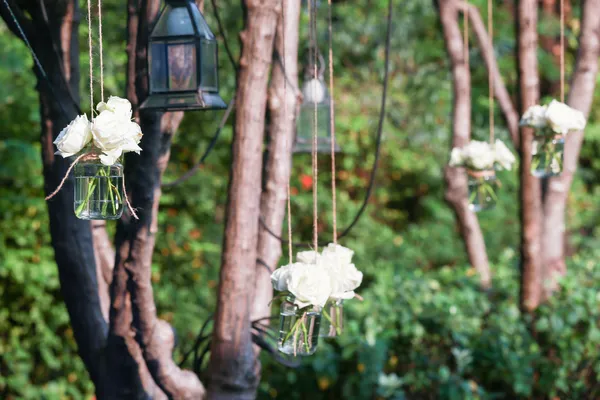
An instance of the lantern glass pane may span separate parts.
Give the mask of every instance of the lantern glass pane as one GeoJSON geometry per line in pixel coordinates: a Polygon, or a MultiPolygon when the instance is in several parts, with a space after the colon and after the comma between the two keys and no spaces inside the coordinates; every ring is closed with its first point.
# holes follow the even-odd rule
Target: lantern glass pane
{"type": "Polygon", "coordinates": [[[161,15],[151,35],[160,37],[167,36],[177,36],[194,35],[195,33],[189,11],[185,6],[172,7],[171,5],[167,5],[161,15]]]}
{"type": "Polygon", "coordinates": [[[218,91],[217,55],[217,46],[215,41],[202,39],[200,42],[201,54],[201,89],[207,91],[211,91],[215,92],[218,91]]]}
{"type": "Polygon", "coordinates": [[[169,91],[195,91],[198,85],[197,81],[196,54],[196,47],[194,43],[188,42],[177,42],[173,43],[169,42],[168,46],[169,84],[169,91]]]}
{"type": "Polygon", "coordinates": [[[150,77],[150,90],[160,92],[168,89],[167,82],[167,74],[166,43],[162,42],[154,42],[150,45],[148,58],[151,66],[150,77]]]}
{"type": "Polygon", "coordinates": [[[315,119],[316,121],[317,137],[317,152],[331,152],[330,112],[328,100],[320,103],[314,103],[310,102],[302,104],[298,118],[297,125],[297,134],[294,149],[295,152],[311,152],[312,148],[313,132],[315,128],[315,119]],[[315,107],[316,109],[316,119],[315,118],[315,107]]]}

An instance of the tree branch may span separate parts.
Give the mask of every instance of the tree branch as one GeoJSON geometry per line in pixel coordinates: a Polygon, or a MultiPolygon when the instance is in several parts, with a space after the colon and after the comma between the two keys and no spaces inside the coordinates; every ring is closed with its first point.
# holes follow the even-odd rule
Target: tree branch
{"type": "MultiPolygon", "coordinates": [[[[300,103],[299,93],[294,92],[298,85],[298,53],[299,21],[301,5],[298,1],[285,1],[281,16],[278,21],[274,50],[276,54],[285,54],[284,63],[274,63],[269,92],[270,123],[268,153],[264,173],[268,175],[262,191],[260,203],[261,216],[269,227],[277,232],[281,232],[284,218],[286,214],[287,186],[291,171],[293,141],[295,136],[296,110],[300,103]]],[[[272,299],[272,288],[269,269],[257,263],[255,293],[251,319],[256,320],[270,315],[270,303],[272,299]]],[[[258,243],[258,258],[271,268],[276,268],[282,252],[281,241],[267,232],[264,227],[259,230],[258,243]]]]}
{"type": "Polygon", "coordinates": [[[267,97],[267,87],[277,21],[281,11],[281,0],[246,0],[247,16],[245,28],[241,33],[242,51],[236,100],[236,122],[232,150],[232,164],[228,195],[227,219],[224,238],[218,302],[211,348],[209,398],[216,400],[225,399],[255,399],[258,382],[256,370],[256,358],[253,350],[250,317],[255,284],[260,205],[263,139],[267,97]]]}
{"type": "MultiPolygon", "coordinates": [[[[558,287],[557,279],[566,273],[565,254],[566,225],[565,217],[568,195],[576,170],[583,139],[583,131],[568,133],[565,145],[563,170],[562,174],[549,180],[544,207],[545,220],[543,242],[544,268],[544,298],[548,298],[552,291],[558,287]]],[[[567,102],[570,106],[583,112],[587,117],[590,111],[594,95],[598,70],[598,59],[600,55],[600,0],[582,0],[582,21],[579,41],[580,45],[567,102]]]]}
{"type": "MultiPolygon", "coordinates": [[[[522,128],[521,133],[519,150],[520,156],[521,218],[522,231],[521,244],[521,306],[526,311],[532,311],[539,305],[541,292],[541,232],[542,220],[541,187],[540,180],[530,174],[533,132],[532,128],[522,128]]],[[[537,26],[538,17],[537,0],[522,0],[518,2],[516,27],[518,46],[518,67],[520,94],[520,114],[531,106],[539,103],[539,82],[537,58],[538,41],[537,26]]]]}
{"type": "MultiPolygon", "coordinates": [[[[452,69],[454,98],[453,107],[453,132],[452,147],[462,147],[470,141],[471,119],[471,93],[470,72],[464,58],[464,45],[458,23],[458,1],[454,0],[440,1],[439,8],[440,17],[443,29],[445,42],[452,69]]],[[[483,236],[476,216],[469,208],[467,192],[467,178],[463,168],[453,168],[448,166],[445,170],[446,191],[445,198],[452,207],[456,215],[461,233],[463,237],[470,262],[479,273],[481,287],[486,288],[491,287],[491,275],[483,236]]]]}
{"type": "Polygon", "coordinates": [[[485,26],[478,8],[474,5],[462,2],[461,1],[460,6],[464,13],[466,7],[469,7],[468,12],[469,19],[485,63],[488,73],[493,73],[494,81],[494,93],[506,121],[513,144],[517,150],[519,146],[519,122],[520,118],[507,89],[499,69],[493,47],[490,46],[489,37],[485,26]]]}

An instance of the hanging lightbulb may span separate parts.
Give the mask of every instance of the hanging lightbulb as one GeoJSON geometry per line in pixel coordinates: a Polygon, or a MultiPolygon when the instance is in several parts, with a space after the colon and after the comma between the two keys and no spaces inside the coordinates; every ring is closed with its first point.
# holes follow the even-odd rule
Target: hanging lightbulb
{"type": "MultiPolygon", "coordinates": [[[[331,119],[330,112],[331,100],[329,94],[323,75],[324,68],[323,57],[319,54],[318,58],[321,65],[315,74],[315,65],[309,61],[305,69],[305,77],[302,89],[303,99],[297,121],[296,134],[293,151],[296,153],[312,153],[313,133],[316,127],[317,135],[317,152],[330,154],[332,137],[331,130],[331,119]]],[[[340,151],[337,142],[335,151],[340,151]]]]}
{"type": "Polygon", "coordinates": [[[219,95],[217,44],[216,39],[194,1],[190,0],[167,0],[149,37],[148,52],[149,96],[141,105],[141,109],[157,109],[161,111],[223,109],[226,105],[219,95]]]}

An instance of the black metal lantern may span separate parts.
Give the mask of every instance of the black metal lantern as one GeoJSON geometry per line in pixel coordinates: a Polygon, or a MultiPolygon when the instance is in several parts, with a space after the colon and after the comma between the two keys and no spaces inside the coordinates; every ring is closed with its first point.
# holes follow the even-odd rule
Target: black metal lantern
{"type": "MultiPolygon", "coordinates": [[[[323,75],[324,69],[323,57],[319,53],[319,59],[321,66],[315,74],[314,64],[309,63],[305,69],[305,73],[304,82],[302,88],[303,100],[297,120],[296,131],[296,135],[293,150],[296,153],[312,153],[313,133],[316,128],[317,134],[317,145],[316,149],[318,153],[330,153],[332,137],[331,132],[331,118],[330,114],[331,100],[323,75]]],[[[336,142],[335,147],[335,151],[339,153],[340,149],[336,142]]]]}
{"type": "Polygon", "coordinates": [[[166,4],[161,13],[150,35],[148,47],[149,95],[140,107],[143,109],[158,109],[166,111],[208,109],[222,109],[227,107],[218,92],[218,63],[216,39],[193,0],[166,0],[166,4]]]}

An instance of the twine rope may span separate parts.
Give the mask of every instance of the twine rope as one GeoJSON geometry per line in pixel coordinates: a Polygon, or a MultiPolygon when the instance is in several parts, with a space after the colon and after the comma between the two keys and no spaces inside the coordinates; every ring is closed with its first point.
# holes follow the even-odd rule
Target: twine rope
{"type": "Polygon", "coordinates": [[[328,16],[329,50],[329,80],[330,102],[330,119],[331,141],[331,171],[332,209],[332,217],[333,243],[337,245],[337,205],[336,182],[336,163],[335,152],[336,144],[335,121],[334,90],[333,59],[333,47],[332,10],[331,0],[328,0],[328,16]]]}
{"type": "Polygon", "coordinates": [[[88,40],[89,62],[89,81],[90,103],[91,113],[90,120],[92,121],[94,120],[94,116],[93,81],[93,56],[92,29],[92,23],[91,4],[90,0],[87,0],[88,24],[88,40]]]}
{"type": "Polygon", "coordinates": [[[103,41],[102,18],[102,0],[98,0],[98,10],[99,28],[98,26],[99,34],[99,52],[100,74],[100,83],[101,101],[104,102],[104,74],[103,51],[103,41]]]}
{"type": "Polygon", "coordinates": [[[71,164],[67,170],[59,185],[54,191],[44,199],[47,201],[54,197],[62,188],[68,177],[70,173],[77,163],[78,162],[84,157],[88,155],[88,153],[84,153],[77,157],[71,164]]]}
{"type": "MultiPolygon", "coordinates": [[[[282,44],[282,74],[284,75],[283,92],[284,119],[287,123],[288,118],[287,95],[287,79],[286,75],[287,71],[286,66],[286,28],[285,11],[284,0],[282,0],[282,44]]],[[[293,253],[292,230],[291,200],[291,189],[290,185],[291,173],[291,164],[286,185],[287,197],[286,205],[287,209],[288,252],[289,264],[293,264],[293,253]]],[[[284,138],[287,146],[288,137],[287,134],[284,138]]]]}
{"type": "MultiPolygon", "coordinates": [[[[494,69],[490,67],[488,84],[489,84],[489,124],[490,129],[489,136],[490,144],[494,145],[495,129],[495,123],[494,119],[495,115],[494,110],[495,101],[494,86],[494,69]]],[[[493,55],[494,50],[493,43],[493,0],[488,0],[488,13],[487,11],[488,23],[489,45],[493,55]]]]}
{"type": "MultiPolygon", "coordinates": [[[[317,149],[318,130],[317,117],[317,103],[313,101],[314,105],[313,136],[312,149],[313,199],[313,250],[318,252],[318,203],[317,186],[318,182],[317,149]]],[[[318,79],[317,58],[317,53],[318,51],[316,33],[317,28],[316,19],[316,5],[315,0],[308,0],[309,14],[309,26],[310,41],[312,49],[312,57],[313,71],[314,75],[313,79],[318,79]]],[[[314,92],[315,88],[311,87],[314,92]]]]}
{"type": "Polygon", "coordinates": [[[463,19],[464,19],[463,27],[464,29],[463,35],[464,47],[464,59],[466,67],[469,68],[470,64],[469,45],[469,5],[468,0],[465,3],[466,5],[464,9],[463,19]]]}
{"type": "MultiPolygon", "coordinates": [[[[91,0],[87,0],[88,22],[88,34],[89,56],[89,69],[90,77],[89,81],[90,93],[91,121],[95,120],[94,119],[93,80],[93,51],[92,28],[91,0]]],[[[99,30],[99,41],[100,53],[99,57],[100,63],[100,75],[101,97],[101,101],[104,101],[104,90],[103,61],[103,52],[102,19],[102,1],[98,0],[99,30]]],[[[83,158],[91,154],[89,151],[78,156],[71,164],[67,170],[58,187],[49,195],[44,199],[47,201],[53,198],[63,187],[69,175],[77,163],[83,158]]],[[[132,216],[137,220],[140,219],[131,204],[128,197],[125,184],[125,177],[122,178],[123,193],[126,204],[132,216]]]]}
{"type": "Polygon", "coordinates": [[[560,90],[561,102],[565,102],[565,25],[564,4],[564,0],[560,0],[560,90]]]}

